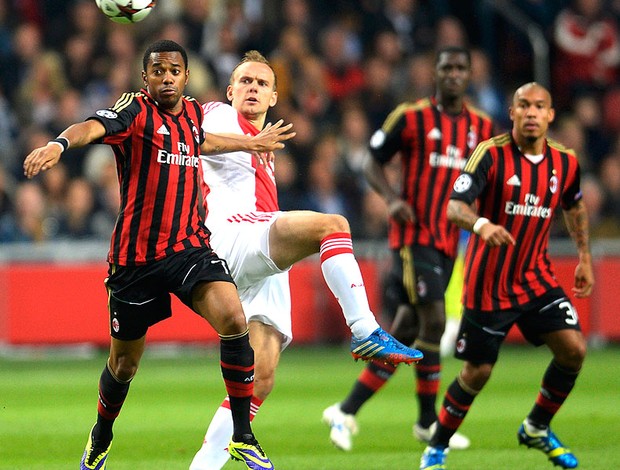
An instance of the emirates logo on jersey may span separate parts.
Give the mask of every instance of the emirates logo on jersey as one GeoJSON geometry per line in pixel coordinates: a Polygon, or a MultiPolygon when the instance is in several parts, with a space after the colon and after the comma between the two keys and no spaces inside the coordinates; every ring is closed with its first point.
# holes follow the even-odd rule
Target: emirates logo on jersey
{"type": "Polygon", "coordinates": [[[513,201],[507,201],[505,207],[505,213],[512,216],[523,216],[547,219],[552,217],[553,212],[552,208],[541,205],[542,199],[535,194],[527,193],[524,198],[523,203],[517,203],[513,201]]]}
{"type": "Polygon", "coordinates": [[[183,142],[177,142],[178,153],[169,152],[163,149],[159,149],[157,155],[157,162],[161,164],[184,166],[197,168],[199,165],[199,157],[190,154],[191,147],[183,142]]]}

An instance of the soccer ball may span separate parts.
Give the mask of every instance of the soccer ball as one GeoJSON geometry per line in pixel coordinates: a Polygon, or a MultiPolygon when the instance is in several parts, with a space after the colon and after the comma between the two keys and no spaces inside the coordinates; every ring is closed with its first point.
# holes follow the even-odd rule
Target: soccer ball
{"type": "Polygon", "coordinates": [[[156,4],[156,0],[95,0],[98,7],[110,20],[119,23],[127,24],[142,21],[152,10],[156,4]]]}

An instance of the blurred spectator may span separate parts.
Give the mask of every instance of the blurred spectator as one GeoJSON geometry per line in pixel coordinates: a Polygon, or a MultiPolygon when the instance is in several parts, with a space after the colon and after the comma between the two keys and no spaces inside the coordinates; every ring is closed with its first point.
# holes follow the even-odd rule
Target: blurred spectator
{"type": "Polygon", "coordinates": [[[0,165],[0,219],[6,216],[11,214],[14,209],[14,205],[12,200],[13,188],[14,184],[2,165],[0,165]]]}
{"type": "Polygon", "coordinates": [[[21,164],[21,159],[16,155],[16,151],[15,141],[17,136],[18,128],[17,118],[3,92],[0,86],[0,167],[15,168],[21,164]]]}
{"type": "Polygon", "coordinates": [[[566,147],[575,151],[578,157],[581,170],[585,172],[593,170],[593,165],[589,150],[586,145],[586,134],[584,128],[574,114],[566,114],[556,118],[556,121],[549,133],[552,138],[560,142],[566,147]]]}
{"type": "Polygon", "coordinates": [[[602,161],[600,171],[601,182],[606,194],[606,198],[605,206],[603,210],[605,216],[613,218],[620,227],[620,153],[613,153],[602,161]]]}
{"type": "MultiPolygon", "coordinates": [[[[46,127],[49,131],[50,139],[56,136],[64,129],[74,122],[78,122],[87,117],[86,111],[81,102],[82,96],[78,90],[72,88],[66,90],[63,94],[59,96],[58,102],[55,108],[55,116],[46,127]]],[[[82,147],[80,148],[70,148],[63,153],[63,162],[69,177],[77,177],[83,174],[84,157],[88,148],[82,147]]]]}
{"type": "Polygon", "coordinates": [[[0,217],[0,242],[40,242],[50,238],[49,236],[50,232],[55,233],[56,229],[46,224],[45,203],[43,192],[37,183],[28,181],[18,185],[15,194],[15,212],[0,217]]]}
{"type": "Polygon", "coordinates": [[[307,171],[314,156],[314,146],[317,136],[317,128],[315,122],[303,111],[294,111],[289,114],[287,118],[293,124],[296,134],[295,138],[287,142],[286,148],[295,162],[295,165],[300,176],[296,184],[300,190],[305,191],[309,171],[307,171]]]}
{"type": "Polygon", "coordinates": [[[301,29],[295,26],[288,26],[283,29],[281,33],[276,47],[270,55],[269,60],[277,78],[278,103],[284,102],[288,104],[292,101],[295,94],[299,91],[300,83],[303,79],[303,65],[305,58],[310,55],[310,49],[307,38],[301,29]]]}
{"type": "Polygon", "coordinates": [[[408,61],[406,68],[406,74],[402,86],[398,91],[397,102],[415,101],[425,96],[429,96],[433,94],[435,89],[434,80],[434,56],[431,52],[413,55],[408,61]]]}
{"type": "MultiPolygon", "coordinates": [[[[369,186],[363,172],[363,164],[370,154],[368,145],[371,129],[380,127],[371,122],[363,109],[357,106],[350,106],[343,112],[338,136],[340,157],[337,162],[337,175],[342,184],[353,197],[355,199],[361,198],[363,194],[369,190],[369,186]]],[[[387,113],[383,116],[384,120],[387,113]]]]}
{"type": "Polygon", "coordinates": [[[388,231],[388,208],[386,202],[378,193],[373,190],[369,190],[362,196],[362,209],[360,218],[361,222],[360,233],[360,237],[368,239],[384,241],[387,237],[388,231]]]}
{"type": "Polygon", "coordinates": [[[271,27],[279,31],[288,26],[293,26],[300,30],[307,39],[308,37],[313,52],[319,52],[319,47],[318,43],[319,35],[319,29],[316,22],[313,21],[314,17],[309,0],[283,0],[279,5],[282,18],[281,23],[272,24],[271,27]]]}
{"type": "Polygon", "coordinates": [[[393,69],[388,61],[379,56],[372,56],[365,61],[363,65],[364,77],[364,84],[360,92],[359,98],[359,102],[363,107],[372,128],[379,128],[385,119],[385,118],[398,102],[391,85],[391,78],[393,74],[393,69]]]}
{"type": "Polygon", "coordinates": [[[416,0],[386,0],[385,4],[384,13],[390,23],[392,28],[398,35],[402,50],[407,51],[408,55],[418,52],[427,51],[433,47],[434,29],[430,16],[423,2],[416,0]]]}
{"type": "MultiPolygon", "coordinates": [[[[75,178],[68,183],[64,203],[64,210],[59,220],[59,226],[57,236],[58,238],[81,239],[86,239],[94,237],[97,234],[93,224],[94,197],[92,188],[89,182],[83,178],[75,178]]],[[[48,173],[57,167],[53,167],[48,173]]]]}
{"type": "Polygon", "coordinates": [[[276,156],[275,171],[275,176],[277,184],[279,208],[284,211],[295,210],[307,207],[309,205],[303,201],[303,195],[298,180],[300,175],[295,161],[287,151],[279,151],[276,156]]]}
{"type": "Polygon", "coordinates": [[[323,30],[321,37],[321,54],[325,64],[325,75],[327,90],[331,99],[337,103],[343,102],[346,98],[354,96],[361,91],[364,84],[364,75],[356,48],[351,46],[352,41],[348,31],[339,24],[335,23],[323,30]]]}
{"type": "MultiPolygon", "coordinates": [[[[206,102],[210,91],[216,89],[218,90],[226,87],[217,87],[214,73],[202,59],[191,48],[187,48],[190,76],[191,77],[185,90],[186,94],[195,98],[202,102],[206,102]]],[[[187,39],[186,30],[184,24],[179,21],[168,21],[163,24],[156,36],[157,39],[166,39],[174,41],[184,47],[187,47],[187,39]]]]}
{"type": "Polygon", "coordinates": [[[92,218],[92,226],[95,238],[104,239],[108,239],[110,234],[113,230],[118,214],[120,206],[120,193],[116,170],[115,162],[113,153],[110,147],[105,145],[94,145],[89,149],[85,158],[84,173],[85,177],[90,183],[94,191],[95,211],[92,218]]]}
{"type": "Polygon", "coordinates": [[[605,213],[606,196],[604,188],[599,179],[590,174],[586,174],[581,179],[581,191],[583,196],[583,200],[588,210],[589,226],[590,234],[592,238],[607,238],[620,236],[620,225],[617,220],[605,213]]]}
{"type": "Polygon", "coordinates": [[[436,39],[434,45],[435,51],[445,47],[454,46],[469,48],[469,43],[467,33],[463,24],[458,18],[451,16],[444,16],[438,20],[436,27],[436,39]]]}
{"type": "Polygon", "coordinates": [[[578,91],[601,90],[617,82],[620,62],[620,42],[618,24],[606,14],[604,0],[573,0],[570,5],[560,12],[555,22],[553,37],[553,43],[555,47],[555,58],[553,68],[553,92],[557,107],[561,110],[568,105],[572,96],[578,91]]]}
{"type": "Polygon", "coordinates": [[[349,220],[353,237],[359,236],[359,228],[356,223],[359,219],[358,212],[353,210],[348,196],[342,189],[337,178],[336,168],[339,157],[337,138],[332,134],[326,134],[321,137],[316,144],[315,155],[310,163],[308,171],[308,185],[305,197],[307,205],[306,209],[324,213],[341,214],[349,220]]]}
{"type": "Polygon", "coordinates": [[[608,90],[605,94],[603,100],[603,107],[602,111],[603,115],[603,129],[612,135],[616,135],[620,134],[620,83],[617,86],[608,90]]]}
{"type": "Polygon", "coordinates": [[[211,12],[211,0],[181,0],[181,12],[179,18],[179,22],[184,26],[186,37],[186,45],[189,50],[197,54],[201,54],[205,49],[208,36],[207,31],[215,25],[210,21],[211,12]]]}
{"type": "MultiPolygon", "coordinates": [[[[312,55],[305,58],[301,63],[301,79],[295,83],[293,101],[297,109],[307,115],[307,117],[317,123],[326,123],[333,111],[333,104],[328,87],[326,70],[323,61],[317,56],[312,55]]],[[[299,133],[297,133],[295,140],[299,140],[299,133]]]]}
{"type": "Polygon", "coordinates": [[[493,71],[489,58],[484,51],[477,49],[471,49],[472,70],[469,93],[475,104],[491,116],[496,123],[502,123],[502,127],[509,128],[509,120],[506,111],[507,108],[504,95],[502,91],[495,82],[493,71]]]}
{"type": "Polygon", "coordinates": [[[588,150],[592,166],[594,170],[598,170],[600,163],[604,157],[610,150],[610,140],[605,132],[601,106],[595,94],[587,93],[576,97],[572,104],[575,116],[581,125],[585,133],[585,145],[588,150]]]}
{"type": "Polygon", "coordinates": [[[70,181],[67,169],[63,160],[52,168],[42,173],[41,180],[42,188],[46,202],[46,215],[57,220],[61,218],[65,210],[66,198],[67,191],[70,181]]]}
{"type": "Polygon", "coordinates": [[[228,84],[229,78],[234,67],[240,61],[241,57],[240,51],[241,47],[237,40],[238,39],[231,25],[224,23],[218,30],[216,42],[213,49],[208,52],[207,58],[208,62],[214,71],[218,89],[225,89],[228,84]]]}

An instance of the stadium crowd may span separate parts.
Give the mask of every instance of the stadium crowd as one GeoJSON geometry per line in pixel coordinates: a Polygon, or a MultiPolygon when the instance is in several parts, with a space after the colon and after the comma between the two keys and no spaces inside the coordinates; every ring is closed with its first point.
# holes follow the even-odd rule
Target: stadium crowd
{"type": "MultiPolygon", "coordinates": [[[[65,239],[108,239],[117,215],[119,194],[113,156],[108,146],[98,145],[66,151],[60,164],[33,181],[23,178],[22,161],[32,149],[45,144],[69,124],[81,120],[95,109],[110,107],[123,92],[139,90],[140,52],[145,44],[164,37],[184,45],[189,53],[190,83],[185,92],[201,101],[223,100],[231,70],[247,49],[257,49],[268,57],[278,75],[279,100],[270,117],[273,122],[281,116],[293,123],[297,136],[278,155],[276,169],[282,209],[308,209],[345,215],[351,222],[354,239],[383,239],[386,235],[387,210],[382,199],[370,190],[360,170],[370,136],[399,102],[416,100],[433,92],[434,49],[450,44],[471,47],[473,74],[469,98],[507,130],[509,90],[533,78],[532,51],[525,35],[513,28],[487,1],[425,0],[160,0],[148,19],[135,25],[118,25],[106,19],[92,0],[0,0],[0,243],[65,239]]],[[[550,46],[550,85],[558,114],[550,136],[575,149],[584,172],[582,188],[591,218],[592,237],[620,237],[620,0],[545,1],[515,0],[510,2],[542,30],[550,46]]],[[[559,223],[556,237],[565,236],[559,223]]]]}

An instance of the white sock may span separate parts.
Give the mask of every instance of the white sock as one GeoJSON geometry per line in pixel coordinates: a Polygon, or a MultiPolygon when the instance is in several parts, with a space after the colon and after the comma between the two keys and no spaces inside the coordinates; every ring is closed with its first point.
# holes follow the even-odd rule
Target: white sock
{"type": "MultiPolygon", "coordinates": [[[[233,433],[233,422],[228,395],[222,403],[214,415],[207,430],[201,449],[196,453],[190,466],[189,470],[220,470],[227,462],[230,458],[228,451],[228,446],[233,433]]],[[[250,421],[253,420],[261,405],[262,401],[253,396],[250,409],[250,421]]]]}
{"type": "Polygon", "coordinates": [[[232,414],[229,407],[228,396],[217,410],[212,419],[208,427],[202,447],[196,454],[190,466],[190,470],[218,470],[222,468],[230,458],[227,448],[233,433],[233,427],[232,414]]]}
{"type": "Polygon", "coordinates": [[[542,428],[539,427],[533,424],[528,420],[530,419],[526,419],[523,423],[527,434],[533,437],[537,437],[546,436],[548,435],[548,427],[542,428]]]}
{"type": "Polygon", "coordinates": [[[351,330],[353,336],[359,339],[366,337],[376,330],[379,326],[370,308],[360,268],[354,256],[350,234],[346,233],[334,233],[324,238],[321,243],[320,249],[321,267],[324,278],[328,286],[340,304],[347,324],[351,330]]]}

